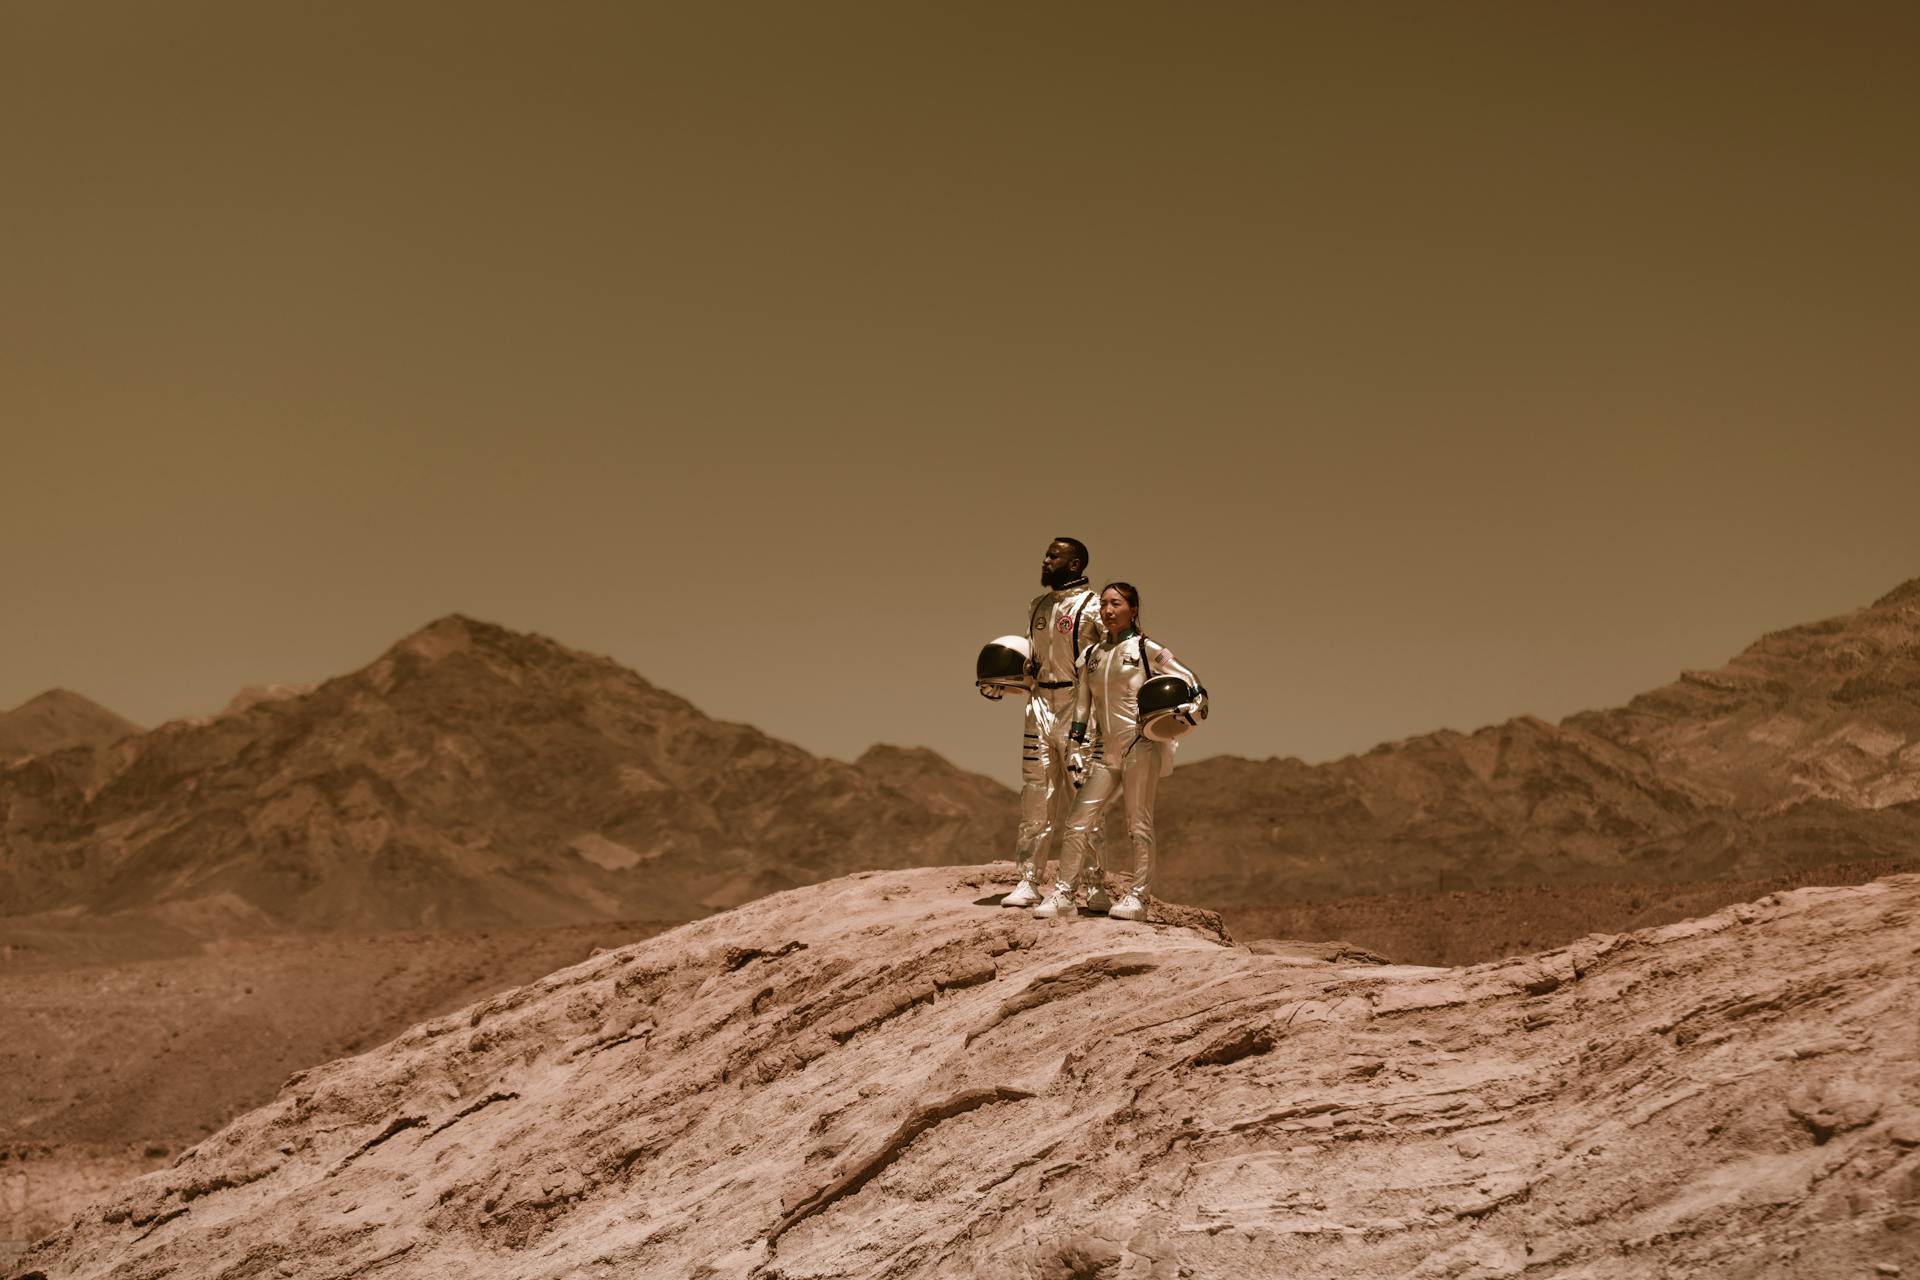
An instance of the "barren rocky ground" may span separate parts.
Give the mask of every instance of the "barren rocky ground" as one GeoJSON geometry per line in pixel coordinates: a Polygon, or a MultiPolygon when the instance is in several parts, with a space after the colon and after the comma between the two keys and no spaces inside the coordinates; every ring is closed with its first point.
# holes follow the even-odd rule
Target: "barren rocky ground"
{"type": "MultiPolygon", "coordinates": [[[[604,947],[663,932],[665,925],[615,923],[469,934],[205,936],[206,920],[172,917],[0,921],[0,1006],[9,1011],[0,1054],[0,1247],[50,1232],[119,1182],[153,1170],[236,1115],[271,1098],[290,1071],[355,1051],[483,994],[522,984],[604,947]]],[[[1420,896],[1363,897],[1221,913],[1236,939],[1341,940],[1359,950],[1418,964],[1464,964],[1530,952],[1589,931],[1622,931],[1706,915],[1725,904],[1811,883],[1855,883],[1899,869],[1892,863],[1820,868],[1817,880],[1790,877],[1659,886],[1538,886],[1420,896]]]]}
{"type": "MultiPolygon", "coordinates": [[[[456,616],[407,637],[367,667],[324,684],[246,690],[221,714],[144,732],[78,696],[56,690],[1,718],[0,806],[0,1246],[52,1227],[118,1178],[146,1170],[270,1094],[287,1072],[354,1050],[480,994],[520,983],[583,954],[582,936],[621,942],[762,894],[864,868],[978,861],[1008,847],[1013,793],[919,748],[875,747],[853,764],[818,759],[745,726],[719,723],[611,661],[456,616]]],[[[1169,892],[1219,910],[1236,937],[1333,940],[1407,964],[1467,964],[1554,947],[1587,934],[1657,927],[1803,884],[1851,884],[1913,866],[1920,837],[1920,582],[1853,613],[1766,636],[1718,671],[1693,672],[1616,710],[1427,735],[1326,765],[1220,758],[1187,763],[1168,780],[1160,812],[1169,892]]]]}
{"type": "Polygon", "coordinates": [[[1197,912],[1182,926],[1081,918],[1044,923],[982,903],[1006,881],[1007,866],[870,873],[777,895],[606,954],[412,1029],[381,1048],[296,1074],[277,1097],[41,1243],[21,1263],[19,1277],[478,1276],[953,1276],[1164,1278],[1187,1276],[1890,1276],[1920,1265],[1920,876],[1789,892],[1647,933],[1594,936],[1533,956],[1453,970],[1386,965],[1338,948],[1226,945],[1197,912]]]}
{"type": "Polygon", "coordinates": [[[435,935],[233,937],[200,944],[175,931],[98,939],[50,930],[0,929],[17,953],[0,966],[0,1118],[0,1244],[30,1240],[54,1229],[115,1183],[157,1168],[234,1117],[271,1098],[289,1072],[382,1042],[420,1020],[583,959],[593,950],[652,936],[665,926],[612,923],[547,930],[435,935]],[[88,960],[143,951],[143,958],[96,964],[88,960]]]}
{"type": "Polygon", "coordinates": [[[1856,884],[1909,869],[1907,859],[1887,859],[1802,869],[1774,876],[1672,883],[1646,882],[1605,885],[1539,883],[1532,885],[1426,894],[1369,895],[1323,900],[1314,899],[1220,912],[1234,937],[1241,939],[1339,940],[1407,964],[1458,966],[1545,950],[1592,932],[1630,932],[1708,915],[1724,906],[1792,888],[1856,884]]]}

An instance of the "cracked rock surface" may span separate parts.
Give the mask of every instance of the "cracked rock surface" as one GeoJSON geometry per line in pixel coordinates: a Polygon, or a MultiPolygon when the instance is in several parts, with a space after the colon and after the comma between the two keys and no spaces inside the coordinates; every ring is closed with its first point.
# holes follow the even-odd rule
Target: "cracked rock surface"
{"type": "Polygon", "coordinates": [[[1168,1280],[1182,1276],[1638,1277],[1920,1275],[1920,876],[1793,892],[1639,935],[1591,936],[1555,952],[1457,970],[1384,965],[1356,950],[1230,946],[1206,912],[1141,925],[1088,916],[1045,923],[983,903],[1011,878],[1004,865],[870,873],[783,893],[595,958],[290,1079],[278,1097],[41,1243],[19,1263],[19,1277],[687,1277],[978,1276],[1168,1280]]]}

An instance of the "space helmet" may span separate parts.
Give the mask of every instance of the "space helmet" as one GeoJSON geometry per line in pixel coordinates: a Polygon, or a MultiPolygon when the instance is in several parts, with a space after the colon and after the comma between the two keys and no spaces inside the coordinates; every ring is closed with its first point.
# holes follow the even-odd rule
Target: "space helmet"
{"type": "Polygon", "coordinates": [[[1029,692],[1032,688],[1031,664],[1032,651],[1029,639],[1023,636],[1008,635],[994,639],[981,649],[976,664],[976,684],[1010,691],[1029,692]]]}
{"type": "Polygon", "coordinates": [[[1196,726],[1176,710],[1195,696],[1191,687],[1179,676],[1169,674],[1154,677],[1142,683],[1137,696],[1139,725],[1142,735],[1153,741],[1172,741],[1191,731],[1196,726]]]}

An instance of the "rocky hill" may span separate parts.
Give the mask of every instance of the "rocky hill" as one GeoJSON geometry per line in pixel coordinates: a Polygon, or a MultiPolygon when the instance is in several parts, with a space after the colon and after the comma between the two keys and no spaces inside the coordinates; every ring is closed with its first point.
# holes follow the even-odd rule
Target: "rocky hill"
{"type": "Polygon", "coordinates": [[[1577,714],[1556,725],[1527,716],[1469,734],[1441,731],[1322,765],[1219,757],[1184,766],[1166,781],[1161,807],[1170,894],[1227,910],[1357,894],[1416,893],[1538,884],[1654,883],[1766,877],[1836,862],[1920,858],[1920,579],[1851,614],[1766,636],[1717,671],[1691,672],[1617,710],[1577,714]]]}
{"type": "Polygon", "coordinates": [[[1636,1277],[1901,1275],[1920,1265],[1920,968],[1914,960],[1920,876],[1788,893],[1680,925],[1462,970],[1395,967],[1339,948],[1229,946],[1199,927],[1076,919],[1042,923],[992,907],[986,869],[926,869],[865,875],[780,894],[600,957],[410,1030],[382,1048],[295,1075],[275,1100],[84,1215],[21,1260],[23,1280],[200,1276],[571,1277],[985,1276],[1167,1280],[1180,1276],[1636,1277]]]}
{"type": "Polygon", "coordinates": [[[1878,812],[1920,801],[1920,578],[1851,614],[1767,635],[1716,671],[1684,672],[1677,682],[1634,699],[1623,709],[1573,716],[1567,726],[1630,746],[1661,768],[1684,774],[1709,802],[1751,812],[1782,811],[1825,801],[1849,811],[1878,812]]]}
{"type": "Polygon", "coordinates": [[[104,746],[142,731],[140,727],[83,696],[64,689],[54,689],[38,695],[10,711],[0,713],[0,763],[68,748],[104,746]]]}
{"type": "Polygon", "coordinates": [[[970,862],[1010,844],[1014,813],[1007,789],[954,768],[930,753],[877,748],[855,765],[820,759],[747,726],[717,722],[616,663],[456,615],[406,638],[368,667],[317,687],[243,699],[211,720],[177,722],[105,748],[39,755],[0,771],[0,916],[78,907],[95,915],[217,900],[271,928],[338,930],[554,925],[615,918],[679,922],[765,894],[870,867],[970,862]]]}
{"type": "MultiPolygon", "coordinates": [[[[977,861],[1010,848],[1013,793],[921,749],[876,747],[852,765],[818,759],[745,726],[718,723],[613,662],[455,616],[408,637],[370,667],[320,686],[249,691],[219,717],[175,724],[101,748],[44,753],[0,771],[0,917],[74,906],[99,914],[217,900],[256,928],[383,929],[559,924],[623,917],[677,922],[766,893],[867,867],[977,861]]],[[[1920,579],[1849,615],[1767,636],[1719,670],[1691,673],[1616,710],[1582,713],[1555,725],[1528,716],[1469,734],[1441,731],[1322,765],[1218,757],[1184,765],[1165,784],[1160,810],[1168,894],[1221,909],[1252,927],[1263,912],[1345,897],[1557,886],[1763,881],[1837,863],[1904,865],[1920,854],[1920,579]]]]}

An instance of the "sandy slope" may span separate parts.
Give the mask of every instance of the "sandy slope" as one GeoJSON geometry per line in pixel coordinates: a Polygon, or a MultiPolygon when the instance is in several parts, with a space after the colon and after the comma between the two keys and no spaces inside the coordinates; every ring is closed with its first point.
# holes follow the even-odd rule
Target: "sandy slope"
{"type": "Polygon", "coordinates": [[[1087,918],[1047,923],[979,904],[1003,867],[870,873],[778,895],[592,960],[292,1079],[277,1098],[38,1247],[20,1274],[45,1277],[464,1276],[1050,1276],[1833,1276],[1920,1265],[1920,876],[1789,893],[1641,935],[1597,936],[1535,957],[1455,970],[1361,964],[1274,945],[1236,949],[1194,929],[1087,918]]]}

